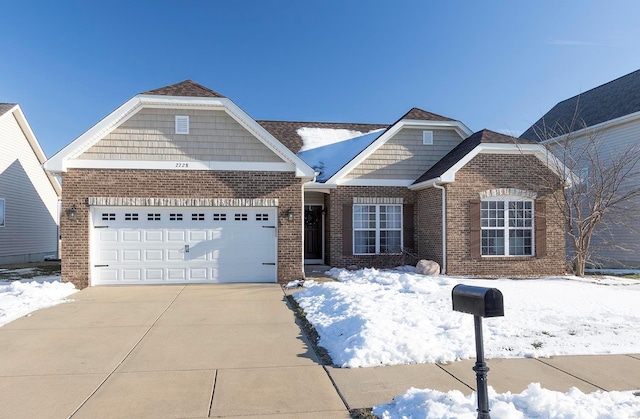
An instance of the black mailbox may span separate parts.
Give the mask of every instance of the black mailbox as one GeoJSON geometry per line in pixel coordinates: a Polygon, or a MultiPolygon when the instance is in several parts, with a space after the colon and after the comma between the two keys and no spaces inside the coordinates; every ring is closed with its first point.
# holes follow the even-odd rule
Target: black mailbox
{"type": "Polygon", "coordinates": [[[498,289],[473,286],[459,284],[454,287],[452,291],[453,309],[455,311],[467,313],[483,317],[493,317],[504,316],[503,297],[502,293],[498,289]]]}

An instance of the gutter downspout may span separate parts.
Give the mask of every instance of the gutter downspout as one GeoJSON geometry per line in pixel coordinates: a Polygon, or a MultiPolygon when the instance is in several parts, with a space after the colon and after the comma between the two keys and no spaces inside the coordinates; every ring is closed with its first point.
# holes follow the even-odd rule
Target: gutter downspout
{"type": "Polygon", "coordinates": [[[447,251],[446,219],[446,190],[444,186],[440,185],[434,183],[434,187],[441,190],[442,202],[442,255],[442,259],[441,274],[446,274],[447,268],[447,256],[446,249],[447,251]]]}

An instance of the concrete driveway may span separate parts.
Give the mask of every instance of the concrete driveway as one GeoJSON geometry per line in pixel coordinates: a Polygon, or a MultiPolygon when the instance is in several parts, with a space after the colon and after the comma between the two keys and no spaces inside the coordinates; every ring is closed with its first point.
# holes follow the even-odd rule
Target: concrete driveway
{"type": "Polygon", "coordinates": [[[125,417],[184,418],[226,417],[313,418],[349,418],[346,407],[295,322],[293,312],[285,305],[280,285],[222,284],[216,285],[99,287],[88,288],[69,297],[75,301],[35,312],[0,328],[0,416],[14,418],[58,417],[89,418],[125,417]]]}

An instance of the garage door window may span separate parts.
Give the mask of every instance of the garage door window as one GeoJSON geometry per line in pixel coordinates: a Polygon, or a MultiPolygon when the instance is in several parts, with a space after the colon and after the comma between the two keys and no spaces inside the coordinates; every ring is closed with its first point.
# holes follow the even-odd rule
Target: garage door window
{"type": "Polygon", "coordinates": [[[192,213],[192,221],[204,221],[205,219],[205,214],[203,213],[192,213]]]}
{"type": "Polygon", "coordinates": [[[216,221],[226,221],[227,217],[226,214],[220,213],[214,213],[213,216],[213,220],[216,221]]]}
{"type": "Polygon", "coordinates": [[[150,221],[161,221],[161,214],[157,213],[148,213],[147,216],[147,220],[150,221]]]}
{"type": "Polygon", "coordinates": [[[101,219],[104,221],[114,221],[116,220],[116,216],[115,213],[102,213],[101,219]]]}
{"type": "Polygon", "coordinates": [[[179,213],[170,213],[169,218],[170,221],[182,221],[183,219],[183,214],[179,213]]]}

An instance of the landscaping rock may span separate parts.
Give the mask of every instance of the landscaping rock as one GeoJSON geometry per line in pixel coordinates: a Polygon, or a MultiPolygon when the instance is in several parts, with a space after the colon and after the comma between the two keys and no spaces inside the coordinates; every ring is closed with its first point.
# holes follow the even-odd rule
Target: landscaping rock
{"type": "Polygon", "coordinates": [[[440,266],[437,262],[430,260],[420,260],[417,264],[415,269],[415,273],[425,275],[436,276],[440,274],[440,266]]]}
{"type": "Polygon", "coordinates": [[[356,265],[351,265],[347,267],[347,270],[354,271],[359,269],[360,268],[356,265]]]}

